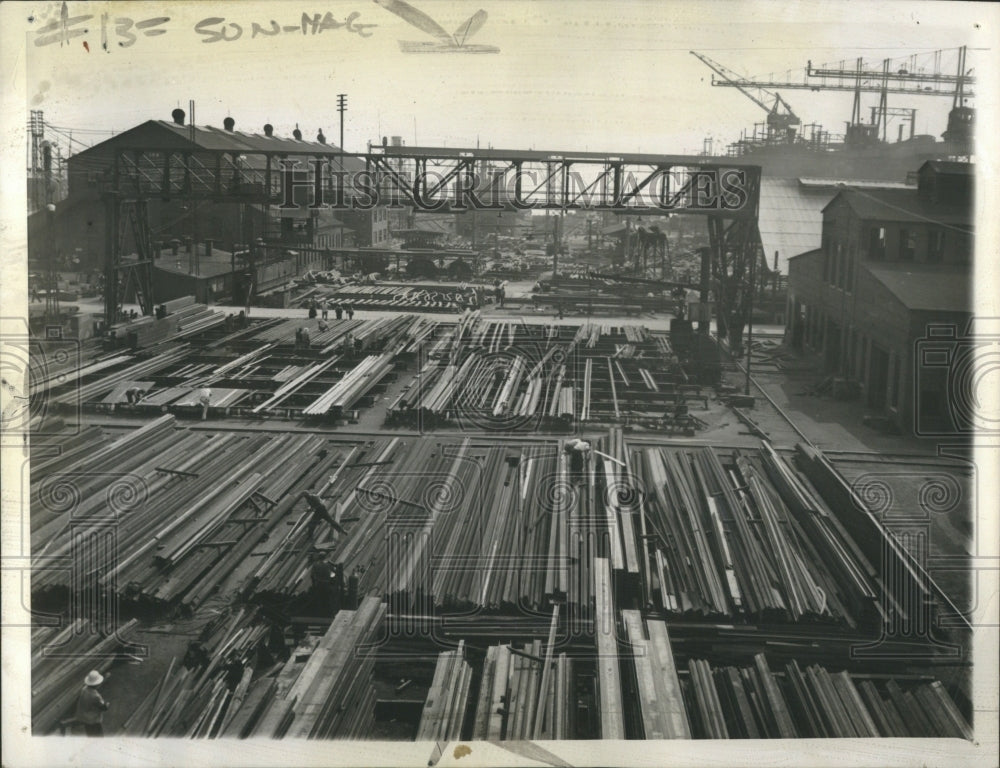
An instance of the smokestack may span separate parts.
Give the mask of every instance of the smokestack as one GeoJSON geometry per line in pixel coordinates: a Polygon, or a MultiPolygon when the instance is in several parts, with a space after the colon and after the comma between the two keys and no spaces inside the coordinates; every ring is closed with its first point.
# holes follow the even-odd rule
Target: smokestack
{"type": "Polygon", "coordinates": [[[180,241],[175,238],[170,241],[171,251],[173,256],[179,256],[179,249],[180,241]]]}
{"type": "Polygon", "coordinates": [[[223,121],[224,129],[229,132],[233,132],[235,124],[235,120],[231,117],[227,116],[223,121]]]}
{"type": "Polygon", "coordinates": [[[269,124],[265,124],[263,128],[265,136],[269,137],[273,137],[273,125],[269,124]]]}
{"type": "Polygon", "coordinates": [[[193,253],[193,239],[190,237],[185,237],[185,243],[186,249],[189,254],[193,253]]]}
{"type": "Polygon", "coordinates": [[[153,245],[153,249],[154,259],[158,259],[161,258],[163,245],[162,241],[155,241],[153,245]]]}
{"type": "Polygon", "coordinates": [[[322,144],[326,144],[326,138],[322,131],[320,127],[317,137],[317,141],[322,144]]]}
{"type": "Polygon", "coordinates": [[[293,132],[293,138],[297,140],[302,140],[302,134],[296,122],[296,126],[293,132]]]}
{"type": "Polygon", "coordinates": [[[211,239],[206,239],[205,244],[205,253],[206,259],[211,259],[213,252],[214,241],[211,239]]]}
{"type": "Polygon", "coordinates": [[[185,111],[179,108],[177,108],[172,111],[171,115],[175,123],[179,125],[184,125],[185,121],[185,111]]]}

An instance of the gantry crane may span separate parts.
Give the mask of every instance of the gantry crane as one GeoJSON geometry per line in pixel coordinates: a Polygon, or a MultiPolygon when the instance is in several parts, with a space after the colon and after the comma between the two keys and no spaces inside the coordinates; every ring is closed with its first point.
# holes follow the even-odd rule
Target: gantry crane
{"type": "Polygon", "coordinates": [[[713,85],[726,85],[735,87],[755,103],[767,112],[767,123],[768,133],[772,135],[782,134],[791,138],[801,122],[785,99],[781,95],[743,77],[701,53],[690,51],[695,56],[721,77],[722,81],[711,80],[713,85]]]}
{"type": "Polygon", "coordinates": [[[887,106],[887,94],[906,94],[920,96],[945,96],[953,99],[952,113],[949,119],[949,132],[956,138],[971,136],[972,108],[965,106],[966,100],[974,96],[971,86],[976,82],[971,69],[966,68],[966,46],[955,50],[958,60],[956,74],[947,74],[942,71],[942,59],[951,50],[939,50],[925,55],[931,58],[930,70],[918,67],[918,55],[913,55],[896,60],[884,59],[877,69],[865,64],[862,58],[857,59],[852,69],[842,60],[837,67],[815,67],[808,61],[803,81],[767,79],[727,78],[723,80],[713,80],[713,86],[735,87],[745,93],[750,89],[766,90],[773,88],[854,92],[854,100],[851,121],[848,125],[847,141],[873,141],[886,138],[887,119],[892,113],[887,106]],[[866,125],[861,118],[861,93],[878,93],[880,97],[872,125],[866,125]]]}

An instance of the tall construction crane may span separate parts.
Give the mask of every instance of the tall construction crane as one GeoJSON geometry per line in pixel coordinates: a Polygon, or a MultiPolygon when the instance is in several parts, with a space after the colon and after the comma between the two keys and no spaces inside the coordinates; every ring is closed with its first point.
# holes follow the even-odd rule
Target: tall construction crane
{"type": "Polygon", "coordinates": [[[769,134],[785,134],[791,138],[801,122],[787,102],[781,95],[743,77],[701,53],[689,51],[721,77],[722,81],[711,80],[713,85],[726,85],[735,87],[755,103],[767,112],[767,125],[769,134]]]}

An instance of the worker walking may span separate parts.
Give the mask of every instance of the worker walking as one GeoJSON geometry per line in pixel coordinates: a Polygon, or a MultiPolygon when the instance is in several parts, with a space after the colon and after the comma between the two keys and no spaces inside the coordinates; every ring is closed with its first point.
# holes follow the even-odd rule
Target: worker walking
{"type": "Polygon", "coordinates": [[[564,449],[565,453],[569,456],[569,472],[572,483],[578,484],[583,483],[587,457],[591,449],[590,443],[580,439],[576,439],[565,442],[564,449]]]}
{"type": "Polygon", "coordinates": [[[321,304],[321,317],[324,321],[328,319],[329,305],[328,299],[324,298],[321,304]]]}
{"type": "Polygon", "coordinates": [[[346,307],[346,312],[348,320],[352,320],[354,315],[354,307],[349,303],[346,307]]]}
{"type": "Polygon", "coordinates": [[[336,303],[334,308],[335,318],[338,320],[342,319],[343,315],[343,309],[340,303],[336,303]]]}
{"type": "Polygon", "coordinates": [[[77,698],[75,720],[83,726],[87,736],[100,737],[104,735],[103,728],[103,713],[108,710],[109,706],[98,690],[99,686],[104,682],[104,677],[96,670],[92,670],[87,675],[84,681],[84,685],[77,698]]]}
{"type": "Polygon", "coordinates": [[[304,490],[299,493],[298,499],[305,499],[310,508],[312,513],[307,528],[307,536],[312,539],[316,526],[322,521],[326,522],[337,531],[341,533],[346,533],[346,531],[329,513],[324,503],[318,495],[309,491],[304,490]]]}
{"type": "Polygon", "coordinates": [[[210,388],[202,388],[199,393],[198,400],[202,408],[201,419],[206,421],[212,394],[210,388]]]}

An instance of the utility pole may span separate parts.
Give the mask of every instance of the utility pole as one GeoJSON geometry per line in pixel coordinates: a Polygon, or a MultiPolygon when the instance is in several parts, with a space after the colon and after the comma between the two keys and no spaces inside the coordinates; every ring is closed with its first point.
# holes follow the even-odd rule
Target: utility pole
{"type": "MultiPolygon", "coordinates": [[[[342,156],[344,151],[344,114],[347,108],[347,94],[337,94],[337,110],[340,114],[340,130],[339,147],[341,155],[342,156]]],[[[341,171],[343,168],[342,158],[341,156],[341,171]]]]}
{"type": "Polygon", "coordinates": [[[752,253],[750,264],[749,277],[750,288],[747,333],[746,375],[744,391],[744,395],[750,396],[753,331],[753,301],[756,288],[755,281],[755,267],[758,255],[755,247],[749,246],[752,253]]]}

